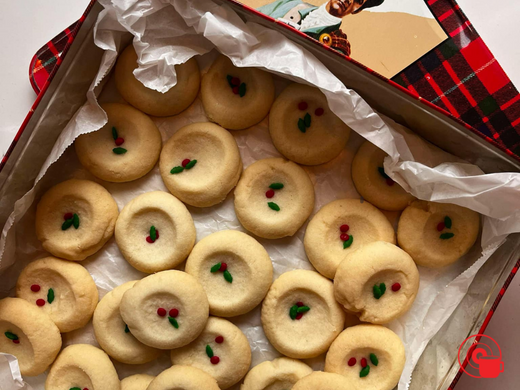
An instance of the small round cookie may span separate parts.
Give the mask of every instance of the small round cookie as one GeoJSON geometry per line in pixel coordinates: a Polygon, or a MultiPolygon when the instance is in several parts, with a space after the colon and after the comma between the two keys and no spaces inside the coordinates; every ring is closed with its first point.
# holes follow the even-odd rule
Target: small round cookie
{"type": "Polygon", "coordinates": [[[136,79],[133,73],[138,66],[137,61],[137,55],[131,43],[121,54],[118,59],[115,69],[115,79],[116,87],[123,98],[133,106],[142,111],[150,115],[157,116],[169,116],[176,115],[183,111],[191,105],[196,98],[200,87],[200,72],[196,59],[192,58],[180,65],[175,65],[175,69],[177,80],[177,84],[165,93],[164,93],[145,87],[140,81],[136,79]]]}
{"type": "Polygon", "coordinates": [[[275,96],[275,88],[271,74],[256,68],[235,67],[227,57],[221,55],[212,65],[202,79],[201,90],[201,98],[207,117],[225,128],[232,130],[241,130],[257,124],[267,115],[273,103],[275,96]]]}
{"type": "Polygon", "coordinates": [[[17,358],[20,369],[22,375],[31,376],[35,376],[43,373],[54,360],[60,351],[62,343],[61,335],[59,330],[49,316],[30,303],[20,298],[5,298],[0,301],[0,351],[9,354],[13,355],[17,358]]]}
{"type": "Polygon", "coordinates": [[[194,367],[177,365],[170,368],[160,373],[150,384],[146,390],[220,390],[216,380],[204,371],[194,367]]]}
{"type": "Polygon", "coordinates": [[[99,389],[108,390],[120,390],[120,383],[117,372],[108,355],[101,350],[91,345],[85,344],[75,344],[67,347],[62,351],[52,366],[47,377],[45,384],[45,390],[63,390],[67,389],[74,390],[78,389],[89,390],[95,390],[99,389]]]}
{"type": "Polygon", "coordinates": [[[272,263],[267,252],[261,244],[253,238],[246,234],[238,231],[227,230],[213,233],[197,243],[187,260],[185,271],[196,278],[204,288],[209,300],[210,313],[217,316],[230,317],[247,313],[259,304],[265,296],[272,283],[273,271],[272,263]]]}
{"type": "Polygon", "coordinates": [[[196,238],[196,229],[191,215],[184,204],[172,195],[162,191],[155,191],[142,194],[130,201],[122,210],[117,220],[115,230],[115,238],[118,246],[125,259],[135,268],[143,272],[151,273],[174,268],[185,260],[194,246],[196,238]]]}
{"type": "Polygon", "coordinates": [[[79,264],[51,257],[47,257],[33,262],[24,268],[17,281],[16,292],[17,297],[24,299],[38,307],[50,316],[61,332],[65,333],[85,326],[92,316],[98,302],[98,291],[95,283],[88,271],[79,264]]]}
{"type": "Polygon", "coordinates": [[[237,144],[233,136],[223,128],[210,122],[200,122],[183,127],[177,132],[165,143],[160,156],[160,172],[165,185],[171,193],[185,203],[197,207],[209,207],[222,202],[230,191],[235,187],[242,172],[242,163],[237,144]]]}
{"type": "Polygon", "coordinates": [[[241,380],[249,369],[251,362],[251,349],[248,341],[246,337],[239,328],[230,322],[221,318],[215,317],[210,317],[204,330],[196,340],[183,348],[175,349],[171,351],[171,359],[173,365],[188,365],[201,369],[217,380],[218,386],[222,389],[227,389],[241,380]]]}
{"type": "Polygon", "coordinates": [[[285,88],[275,101],[269,115],[269,129],[272,140],[278,151],[288,159],[304,165],[317,165],[325,163],[337,157],[345,147],[350,135],[350,128],[330,110],[325,95],[317,88],[295,83],[285,88]]]}
{"type": "Polygon", "coordinates": [[[42,197],[37,206],[36,215],[36,233],[44,249],[57,257],[69,260],[80,261],[97,252],[112,236],[119,211],[116,202],[105,188],[95,182],[86,180],[71,179],[60,183],[49,189],[42,197]]]}
{"type": "Polygon", "coordinates": [[[96,339],[103,350],[114,359],[123,363],[130,364],[141,364],[149,362],[159,357],[162,351],[148,346],[141,343],[131,334],[129,329],[123,320],[120,313],[120,304],[124,293],[134,286],[137,281],[130,281],[115,288],[104,296],[96,308],[93,318],[93,326],[96,339]]]}
{"type": "Polygon", "coordinates": [[[353,386],[348,382],[347,382],[343,376],[337,374],[317,371],[306,376],[298,381],[292,388],[292,390],[358,390],[358,388],[353,386]]]}
{"type": "Polygon", "coordinates": [[[306,270],[294,270],[282,274],[272,285],[262,305],[261,320],[266,337],[279,352],[289,357],[303,359],[315,357],[325,352],[336,337],[344,328],[345,314],[340,305],[335,301],[332,282],[315,272],[306,270]]]}
{"type": "Polygon", "coordinates": [[[386,175],[384,169],[384,160],[387,155],[386,153],[371,143],[367,141],[361,145],[353,159],[352,166],[352,178],[356,188],[360,195],[366,200],[381,209],[393,211],[397,211],[402,210],[416,198],[408,193],[399,185],[386,175]]]}
{"type": "Polygon", "coordinates": [[[469,209],[453,204],[428,202],[419,200],[414,202],[403,211],[399,221],[397,235],[399,246],[409,254],[418,265],[430,268],[438,268],[452,264],[468,252],[475,242],[479,233],[480,221],[479,214],[469,209]]]}
{"type": "Polygon", "coordinates": [[[362,246],[375,241],[384,241],[395,244],[395,233],[392,226],[384,214],[368,202],[357,199],[341,199],[329,203],[321,208],[310,221],[305,232],[304,243],[305,250],[310,262],[324,276],[333,279],[337,268],[346,255],[362,246]]]}
{"type": "Polygon", "coordinates": [[[301,361],[283,357],[270,361],[266,361],[259,364],[249,371],[245,378],[240,390],[282,390],[291,389],[297,381],[313,372],[312,368],[301,361]]]}
{"type": "Polygon", "coordinates": [[[144,374],[137,374],[124,378],[121,382],[121,390],[147,390],[149,385],[155,377],[150,375],[144,374]]]}
{"type": "Polygon", "coordinates": [[[120,312],[123,319],[133,336],[146,345],[160,349],[171,349],[185,346],[197,338],[204,328],[209,317],[209,304],[203,288],[193,276],[181,271],[171,270],[157,273],[149,276],[139,281],[131,288],[124,293],[120,305],[120,312]]]}
{"type": "Polygon", "coordinates": [[[385,324],[403,315],[412,305],[416,297],[419,286],[419,272],[413,260],[406,252],[394,245],[383,241],[378,241],[366,245],[348,254],[340,264],[336,272],[334,280],[334,291],[336,299],[346,310],[359,316],[361,321],[377,324],[385,324]]]}
{"type": "Polygon", "coordinates": [[[294,235],[299,228],[303,225],[313,211],[315,198],[313,185],[306,171],[293,162],[280,158],[269,158],[256,161],[245,170],[235,190],[235,211],[238,219],[245,229],[260,237],[271,239],[275,239],[294,235]]]}
{"type": "Polygon", "coordinates": [[[111,103],[102,105],[103,110],[107,113],[108,122],[99,130],[79,136],[75,142],[75,148],[79,161],[88,171],[100,179],[112,182],[126,182],[138,179],[148,173],[155,165],[158,160],[162,144],[161,135],[155,124],[148,116],[131,106],[124,104],[111,103]]]}
{"type": "Polygon", "coordinates": [[[395,333],[387,328],[379,325],[362,324],[348,328],[342,332],[332,344],[326,356],[325,365],[325,371],[339,374],[347,378],[345,382],[349,383],[355,389],[386,390],[391,390],[397,385],[405,364],[405,351],[403,343],[395,333]]]}

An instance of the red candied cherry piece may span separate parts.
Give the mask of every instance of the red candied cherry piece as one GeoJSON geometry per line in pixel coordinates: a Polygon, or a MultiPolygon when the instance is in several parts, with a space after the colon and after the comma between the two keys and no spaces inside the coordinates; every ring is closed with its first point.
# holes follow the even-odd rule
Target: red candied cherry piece
{"type": "Polygon", "coordinates": [[[154,243],[154,242],[150,236],[147,236],[146,239],[147,242],[150,243],[154,243]]]}
{"type": "Polygon", "coordinates": [[[238,94],[239,92],[239,88],[238,86],[234,86],[232,90],[234,94],[238,94]]]}
{"type": "Polygon", "coordinates": [[[275,193],[276,192],[272,189],[269,189],[265,194],[267,198],[270,198],[274,197],[275,193]]]}
{"type": "Polygon", "coordinates": [[[303,101],[298,104],[298,109],[304,111],[302,110],[306,110],[308,107],[308,106],[307,102],[303,101]]]}
{"type": "Polygon", "coordinates": [[[218,336],[215,338],[215,342],[219,344],[223,343],[224,341],[224,337],[222,336],[218,336]]]}
{"type": "Polygon", "coordinates": [[[222,263],[219,270],[223,272],[227,270],[227,265],[226,263],[222,263]]]}
{"type": "Polygon", "coordinates": [[[162,317],[166,316],[166,309],[162,308],[158,308],[157,310],[157,314],[162,317]]]}
{"type": "Polygon", "coordinates": [[[233,77],[231,80],[231,84],[235,86],[239,86],[241,83],[241,82],[240,78],[236,77],[233,77]]]}
{"type": "Polygon", "coordinates": [[[30,286],[31,290],[31,291],[35,292],[39,292],[41,288],[38,284],[34,284],[30,286]]]}
{"type": "Polygon", "coordinates": [[[189,159],[184,159],[181,164],[183,166],[181,167],[186,167],[187,164],[191,162],[191,160],[189,159]]]}
{"type": "Polygon", "coordinates": [[[443,230],[444,230],[445,226],[445,223],[444,222],[440,222],[439,224],[438,222],[437,229],[439,232],[443,230]]]}
{"type": "Polygon", "coordinates": [[[349,228],[349,225],[345,224],[344,224],[340,226],[340,231],[344,233],[348,232],[349,228]]]}
{"type": "Polygon", "coordinates": [[[320,116],[324,114],[324,109],[320,107],[321,108],[317,108],[315,111],[315,115],[317,116],[320,116]]]}
{"type": "Polygon", "coordinates": [[[366,358],[362,358],[361,361],[361,365],[364,369],[367,365],[367,360],[366,358]]]}
{"type": "Polygon", "coordinates": [[[41,307],[45,305],[45,300],[43,299],[37,299],[38,300],[36,302],[37,306],[41,307]]]}
{"type": "Polygon", "coordinates": [[[296,320],[300,320],[303,316],[304,313],[298,313],[296,317],[295,318],[296,320]]]}
{"type": "Polygon", "coordinates": [[[220,358],[217,356],[213,356],[210,360],[211,363],[215,365],[219,363],[220,362],[220,358]]]}
{"type": "Polygon", "coordinates": [[[348,236],[350,235],[343,233],[345,234],[341,234],[340,237],[340,239],[343,241],[348,241],[350,237],[348,236]]]}
{"type": "Polygon", "coordinates": [[[353,357],[349,359],[348,362],[348,366],[352,367],[353,366],[357,363],[357,361],[355,357],[353,357]]]}
{"type": "Polygon", "coordinates": [[[386,180],[386,184],[389,186],[393,186],[394,184],[394,182],[391,178],[387,178],[386,180]]]}
{"type": "Polygon", "coordinates": [[[396,292],[400,290],[401,288],[401,287],[400,283],[394,283],[391,288],[392,290],[392,291],[396,292]]]}
{"type": "Polygon", "coordinates": [[[295,304],[299,307],[300,307],[304,306],[303,302],[300,301],[295,304]]]}
{"type": "Polygon", "coordinates": [[[83,390],[90,390],[87,388],[83,388],[83,390]]]}
{"type": "Polygon", "coordinates": [[[13,343],[18,344],[20,343],[20,340],[18,339],[14,340],[13,339],[13,343]]]}
{"type": "Polygon", "coordinates": [[[156,239],[160,238],[159,237],[159,231],[160,230],[156,229],[156,239]]]}
{"type": "Polygon", "coordinates": [[[169,312],[169,316],[175,318],[178,316],[179,312],[179,310],[175,308],[172,308],[169,312]]]}
{"type": "Polygon", "coordinates": [[[115,144],[118,146],[122,145],[124,143],[124,139],[121,137],[119,137],[115,139],[115,144]]]}
{"type": "Polygon", "coordinates": [[[71,212],[64,214],[64,220],[68,220],[72,218],[73,218],[73,213],[69,213],[71,212]]]}

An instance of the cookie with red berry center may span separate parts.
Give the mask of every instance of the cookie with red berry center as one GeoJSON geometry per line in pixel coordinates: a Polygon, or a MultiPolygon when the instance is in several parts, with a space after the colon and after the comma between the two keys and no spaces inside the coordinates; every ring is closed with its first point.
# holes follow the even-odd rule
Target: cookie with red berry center
{"type": "Polygon", "coordinates": [[[280,357],[271,361],[265,361],[257,365],[250,370],[246,376],[240,390],[262,390],[269,389],[276,390],[291,389],[295,383],[302,378],[314,372],[311,367],[301,361],[284,357],[280,357]]]}
{"type": "Polygon", "coordinates": [[[406,252],[394,245],[383,241],[378,241],[366,245],[353,252],[348,254],[340,264],[334,278],[334,290],[336,299],[347,311],[358,315],[361,321],[377,324],[385,324],[403,315],[412,305],[416,297],[419,286],[419,272],[413,260],[406,252]]]}
{"type": "Polygon", "coordinates": [[[147,390],[203,390],[220,390],[216,380],[208,374],[202,370],[194,367],[188,366],[176,365],[160,373],[150,384],[147,390]]]}
{"type": "Polygon", "coordinates": [[[196,98],[200,87],[200,72],[197,62],[194,58],[188,59],[185,63],[174,66],[177,80],[175,86],[164,93],[148,88],[137,79],[133,73],[138,66],[137,61],[137,55],[132,43],[120,54],[116,64],[114,77],[117,89],[123,98],[134,107],[150,115],[157,116],[169,116],[176,115],[188,108],[196,98]]]}
{"type": "Polygon", "coordinates": [[[423,201],[418,200],[409,205],[401,215],[398,226],[397,237],[399,246],[409,254],[418,265],[430,268],[437,268],[446,266],[455,262],[469,251],[476,241],[480,231],[480,218],[479,214],[467,208],[452,204],[423,201]]]}
{"type": "Polygon", "coordinates": [[[221,389],[227,389],[240,381],[248,371],[251,363],[251,351],[249,343],[246,337],[239,328],[230,322],[221,318],[215,317],[210,317],[205,328],[198,338],[187,346],[180,348],[171,351],[171,359],[173,365],[188,365],[201,369],[217,380],[218,384],[221,389]]]}
{"type": "Polygon", "coordinates": [[[36,233],[44,249],[57,257],[69,260],[80,261],[97,252],[113,235],[116,220],[119,213],[117,204],[108,191],[100,185],[92,181],[75,179],[71,179],[60,183],[49,189],[42,197],[37,206],[36,215],[36,233]]]}
{"type": "Polygon", "coordinates": [[[137,374],[126,377],[121,381],[121,390],[147,390],[149,385],[155,377],[150,375],[144,374],[137,374]]]}
{"type": "Polygon", "coordinates": [[[229,58],[222,55],[216,59],[206,74],[202,77],[201,90],[201,97],[205,112],[210,121],[216,122],[223,127],[230,130],[239,130],[248,128],[256,124],[266,117],[273,103],[275,96],[275,89],[273,79],[270,73],[251,67],[235,67],[229,58]]]}
{"type": "Polygon", "coordinates": [[[387,328],[379,325],[362,324],[348,328],[342,332],[332,344],[326,356],[325,365],[325,371],[342,375],[344,377],[344,381],[352,385],[354,389],[391,390],[397,385],[405,364],[405,351],[403,343],[395,333],[387,328]]]}
{"type": "Polygon", "coordinates": [[[24,268],[17,281],[16,292],[17,297],[22,298],[33,304],[49,315],[63,334],[84,326],[88,323],[98,303],[98,291],[95,283],[90,274],[82,265],[52,257],[48,257],[34,261],[24,268]]]}
{"type": "Polygon", "coordinates": [[[60,331],[49,316],[32,304],[21,298],[5,298],[0,301],[0,351],[15,356],[18,360],[21,374],[25,376],[35,376],[43,373],[55,359],[61,349],[62,343],[60,331]]]}
{"type": "Polygon", "coordinates": [[[115,238],[121,252],[127,261],[135,268],[143,272],[152,273],[176,267],[186,259],[193,247],[196,237],[195,226],[191,215],[184,204],[169,193],[162,191],[155,191],[142,194],[131,200],[122,210],[117,220],[115,230],[115,238]]]}
{"type": "Polygon", "coordinates": [[[292,388],[292,390],[357,390],[358,388],[353,386],[349,382],[345,381],[345,378],[340,375],[332,373],[316,371],[300,379],[292,388]]]}
{"type": "Polygon", "coordinates": [[[161,134],[152,120],[145,114],[129,105],[123,104],[112,103],[101,105],[108,118],[108,122],[99,130],[79,136],[74,143],[77,156],[81,163],[90,173],[103,180],[113,182],[126,182],[135,180],[147,174],[155,165],[158,160],[162,144],[161,134]]]}

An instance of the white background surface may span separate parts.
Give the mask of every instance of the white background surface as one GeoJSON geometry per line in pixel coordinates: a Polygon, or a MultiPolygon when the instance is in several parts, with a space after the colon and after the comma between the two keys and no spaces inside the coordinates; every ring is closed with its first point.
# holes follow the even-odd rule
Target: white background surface
{"type": "MultiPolygon", "coordinates": [[[[35,95],[29,83],[28,72],[29,63],[36,51],[49,40],[80,17],[89,0],[14,0],[0,0],[0,40],[4,57],[0,66],[0,153],[3,155],[35,99],[35,95]]],[[[516,86],[520,88],[520,32],[518,26],[518,17],[520,13],[520,3],[516,0],[503,0],[499,2],[491,2],[487,0],[458,0],[459,4],[516,86]]],[[[520,293],[520,275],[513,281],[490,324],[486,333],[497,341],[502,349],[505,371],[497,379],[474,379],[464,375],[457,386],[457,390],[509,390],[518,389],[520,385],[520,327],[520,305],[518,297],[520,293]]]]}

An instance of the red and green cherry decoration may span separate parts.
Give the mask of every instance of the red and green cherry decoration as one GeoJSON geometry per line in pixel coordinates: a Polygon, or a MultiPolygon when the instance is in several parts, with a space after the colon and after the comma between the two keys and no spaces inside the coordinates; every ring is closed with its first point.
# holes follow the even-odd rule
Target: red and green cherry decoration
{"type": "MultiPolygon", "coordinates": [[[[311,115],[307,112],[306,112],[303,118],[299,118],[298,121],[298,128],[302,133],[306,133],[307,129],[310,128],[311,124],[311,115]]],[[[298,103],[298,109],[301,111],[307,111],[308,107],[308,103],[306,101],[302,101],[298,103]]],[[[314,111],[314,114],[319,117],[323,115],[324,113],[324,109],[320,107],[314,111]]]]}
{"type": "Polygon", "coordinates": [[[116,147],[112,150],[114,154],[119,154],[117,155],[125,154],[128,150],[120,146],[126,141],[121,137],[119,137],[116,127],[112,127],[112,136],[114,140],[116,147]]]}
{"type": "MultiPolygon", "coordinates": [[[[361,370],[359,376],[362,377],[366,377],[370,372],[370,367],[366,358],[362,357],[360,360],[361,370]]],[[[369,357],[370,361],[374,366],[378,366],[379,362],[378,358],[377,357],[374,353],[370,353],[369,357]]],[[[353,367],[357,364],[357,360],[356,357],[351,357],[348,361],[348,365],[349,367],[353,367]]]]}
{"type": "Polygon", "coordinates": [[[19,336],[14,333],[9,331],[6,331],[4,334],[6,338],[10,340],[15,344],[19,344],[20,342],[19,336]]]}
{"type": "MultiPolygon", "coordinates": [[[[55,294],[53,289],[49,287],[47,294],[47,301],[50,305],[55,299],[55,294]]],[[[37,293],[41,290],[41,286],[37,284],[31,284],[30,288],[32,292],[37,293]]],[[[36,301],[36,305],[40,307],[44,306],[47,302],[43,299],[37,299],[36,301]]]]}
{"type": "MultiPolygon", "coordinates": [[[[387,288],[385,283],[381,283],[379,284],[375,284],[373,287],[373,295],[375,299],[379,300],[385,293],[387,288]]],[[[392,284],[391,289],[394,292],[398,292],[401,288],[401,284],[397,282],[392,284]]]]}
{"type": "Polygon", "coordinates": [[[241,82],[240,78],[232,76],[233,75],[227,75],[226,78],[230,87],[232,91],[235,95],[239,95],[241,98],[245,96],[246,92],[246,84],[243,82],[241,82]]]}
{"type": "Polygon", "coordinates": [[[343,243],[343,249],[347,249],[348,248],[352,245],[353,241],[353,235],[351,234],[347,234],[350,228],[348,224],[344,224],[340,226],[340,238],[343,243]]]}
{"type": "Polygon", "coordinates": [[[303,302],[299,301],[300,302],[296,302],[293,306],[292,305],[289,311],[289,315],[292,320],[301,320],[301,319],[304,315],[306,313],[310,310],[310,307],[305,305],[304,304],[303,302]]]}
{"type": "Polygon", "coordinates": [[[445,240],[450,239],[454,237],[454,233],[450,232],[446,232],[445,230],[448,229],[448,230],[452,228],[452,221],[450,217],[449,216],[445,216],[443,221],[438,223],[437,227],[437,231],[440,232],[444,232],[440,234],[439,238],[445,240]]]}
{"type": "Polygon", "coordinates": [[[227,263],[221,262],[219,262],[211,267],[210,272],[213,273],[222,272],[224,278],[228,283],[232,283],[233,282],[233,278],[231,274],[227,268],[228,268],[227,263]]]}
{"type": "Polygon", "coordinates": [[[75,387],[73,387],[68,390],[89,390],[89,389],[85,387],[86,388],[75,387]]]}
{"type": "Polygon", "coordinates": [[[64,231],[68,229],[72,226],[76,229],[78,229],[80,225],[80,220],[78,214],[70,212],[66,212],[63,217],[64,221],[62,224],[61,229],[64,231]]]}
{"type": "Polygon", "coordinates": [[[173,167],[170,172],[172,174],[178,174],[184,171],[185,170],[189,170],[193,168],[197,163],[197,159],[191,160],[187,158],[186,158],[182,160],[181,165],[173,167]]]}
{"type": "Polygon", "coordinates": [[[153,224],[150,228],[149,234],[150,235],[146,237],[146,241],[149,243],[154,243],[158,238],[159,240],[159,233],[158,228],[157,230],[153,224]]]}
{"type": "MultiPolygon", "coordinates": [[[[270,199],[274,197],[275,195],[275,190],[280,190],[284,188],[284,184],[279,182],[275,182],[271,184],[270,184],[269,188],[266,192],[265,194],[266,198],[270,199]]],[[[280,208],[278,204],[274,202],[269,202],[267,203],[269,207],[270,208],[275,211],[280,211],[280,208]]]]}
{"type": "Polygon", "coordinates": [[[381,176],[385,179],[387,185],[389,186],[393,186],[395,182],[386,174],[383,167],[378,167],[378,171],[381,176]]]}
{"type": "Polygon", "coordinates": [[[169,310],[169,312],[164,308],[161,307],[157,309],[157,315],[161,317],[166,317],[168,313],[168,319],[170,323],[174,328],[178,329],[179,327],[178,321],[175,319],[177,318],[179,314],[179,310],[177,308],[173,308],[169,310]]]}
{"type": "MultiPolygon", "coordinates": [[[[210,362],[214,365],[218,364],[220,361],[220,357],[214,354],[212,347],[208,344],[205,349],[207,355],[209,359],[210,357],[210,362]]],[[[219,335],[215,337],[215,342],[218,344],[222,344],[224,341],[224,337],[220,335],[219,335]]]]}

